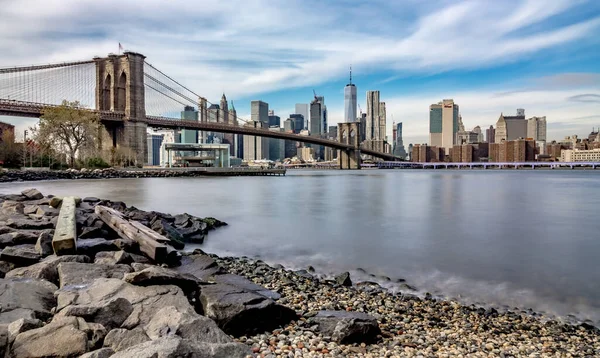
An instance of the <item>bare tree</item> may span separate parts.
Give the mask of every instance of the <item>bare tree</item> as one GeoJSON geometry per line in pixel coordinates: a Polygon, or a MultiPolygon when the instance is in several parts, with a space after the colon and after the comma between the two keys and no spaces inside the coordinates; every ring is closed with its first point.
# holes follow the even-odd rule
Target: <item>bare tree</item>
{"type": "Polygon", "coordinates": [[[97,114],[82,107],[78,101],[73,102],[69,102],[65,100],[59,107],[48,107],[43,110],[38,127],[32,128],[32,132],[36,141],[42,146],[52,148],[57,152],[66,151],[69,158],[70,166],[74,166],[76,157],[79,151],[87,147],[93,147],[96,143],[98,133],[99,117],[97,114]]]}

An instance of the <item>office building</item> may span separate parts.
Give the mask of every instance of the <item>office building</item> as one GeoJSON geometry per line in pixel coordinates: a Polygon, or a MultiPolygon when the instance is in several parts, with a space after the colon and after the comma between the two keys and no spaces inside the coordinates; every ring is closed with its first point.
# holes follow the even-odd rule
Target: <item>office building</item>
{"type": "Polygon", "coordinates": [[[407,154],[403,144],[402,133],[402,122],[395,124],[393,131],[393,135],[394,145],[393,153],[394,155],[402,158],[406,158],[407,154]]]}
{"type": "Polygon", "coordinates": [[[153,166],[160,166],[160,156],[161,146],[164,138],[164,134],[158,134],[148,133],[147,136],[148,153],[148,157],[147,164],[153,166]]]}
{"type": "MultiPolygon", "coordinates": [[[[268,159],[274,161],[282,161],[285,157],[285,141],[280,139],[268,138],[268,144],[269,152],[268,159]]],[[[284,129],[276,126],[268,128],[270,131],[281,132],[285,131],[284,129]]]]}
{"type": "Polygon", "coordinates": [[[408,147],[408,151],[407,155],[408,155],[407,159],[408,161],[412,161],[412,157],[413,145],[411,142],[408,147]]]}
{"type": "Polygon", "coordinates": [[[301,114],[304,120],[303,127],[299,128],[300,127],[295,127],[298,132],[303,129],[308,129],[308,121],[310,117],[310,105],[308,104],[296,104],[295,107],[295,114],[301,114]]]}
{"type": "Polygon", "coordinates": [[[560,160],[562,162],[600,162],[600,147],[595,149],[586,149],[582,150],[578,149],[565,149],[561,151],[560,160]]]}
{"type": "Polygon", "coordinates": [[[294,122],[294,133],[298,134],[300,131],[306,128],[305,125],[306,120],[310,117],[306,117],[302,114],[291,114],[290,117],[294,122]]]}
{"type": "Polygon", "coordinates": [[[349,83],[345,86],[344,91],[344,122],[355,122],[357,117],[357,90],[356,86],[352,82],[352,72],[350,68],[350,78],[349,83]]]}
{"type": "Polygon", "coordinates": [[[546,141],[546,116],[542,117],[534,117],[527,119],[527,138],[530,138],[536,141],[546,141]]]}
{"type": "Polygon", "coordinates": [[[273,110],[269,110],[268,120],[268,124],[269,128],[274,127],[281,127],[281,122],[280,117],[275,115],[273,110]]]}
{"type": "Polygon", "coordinates": [[[444,100],[430,106],[430,123],[429,144],[432,146],[445,148],[446,154],[449,154],[449,150],[455,144],[456,136],[455,134],[459,131],[459,106],[451,99],[444,99],[444,100]]]}
{"type": "Polygon", "coordinates": [[[477,133],[473,131],[460,131],[455,134],[456,138],[455,141],[455,145],[471,144],[480,142],[480,134],[482,133],[477,133]]]}
{"type": "Polygon", "coordinates": [[[380,91],[367,91],[366,100],[367,104],[365,130],[366,130],[365,134],[366,140],[378,140],[383,139],[379,129],[381,129],[380,122],[382,111],[381,112],[380,91]]]}
{"type": "MultiPolygon", "coordinates": [[[[245,161],[260,160],[265,159],[268,155],[268,147],[267,138],[247,135],[243,135],[243,158],[245,161]]],[[[263,122],[257,121],[251,121],[245,124],[246,127],[259,128],[264,128],[267,126],[263,122]]]]}
{"type": "Polygon", "coordinates": [[[295,122],[293,118],[289,118],[284,121],[284,126],[283,128],[285,132],[289,133],[293,133],[295,132],[294,127],[295,129],[295,122]]]}
{"type": "MultiPolygon", "coordinates": [[[[320,137],[322,133],[321,131],[322,127],[320,121],[322,113],[322,105],[320,101],[317,96],[311,103],[310,108],[310,136],[320,137]]],[[[321,158],[322,150],[322,146],[314,145],[310,145],[314,149],[313,153],[313,157],[315,160],[321,158]]]]}
{"type": "Polygon", "coordinates": [[[494,125],[490,125],[489,129],[486,129],[486,142],[490,143],[495,143],[495,130],[493,126],[494,125]]]}
{"type": "Polygon", "coordinates": [[[496,124],[495,137],[495,143],[499,143],[504,140],[509,141],[515,140],[521,138],[527,138],[527,121],[525,120],[525,116],[524,109],[517,109],[517,116],[504,116],[502,112],[496,124]]]}
{"type": "Polygon", "coordinates": [[[361,143],[365,141],[366,139],[366,120],[367,114],[365,113],[361,113],[361,115],[359,119],[358,120],[360,123],[360,131],[359,129],[360,137],[360,141],[361,143]]]}
{"type": "Polygon", "coordinates": [[[251,120],[255,122],[260,122],[264,124],[263,127],[269,127],[269,114],[268,103],[259,100],[251,101],[251,120]]]}
{"type": "MultiPolygon", "coordinates": [[[[484,136],[480,127],[481,126],[475,126],[472,132],[476,133],[477,135],[477,143],[483,143],[484,141],[484,136]]],[[[462,123],[462,118],[461,121],[462,123]]]]}
{"type": "MultiPolygon", "coordinates": [[[[181,132],[181,143],[194,144],[198,143],[198,130],[182,129],[181,132]]],[[[183,111],[181,113],[181,119],[188,121],[198,121],[198,113],[193,106],[185,106],[183,111]]]]}

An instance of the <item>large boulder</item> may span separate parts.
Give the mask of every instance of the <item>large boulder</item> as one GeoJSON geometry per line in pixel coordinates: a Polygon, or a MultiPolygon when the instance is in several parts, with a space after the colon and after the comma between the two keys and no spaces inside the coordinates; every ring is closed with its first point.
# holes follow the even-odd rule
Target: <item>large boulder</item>
{"type": "Polygon", "coordinates": [[[18,218],[14,217],[16,218],[11,218],[6,221],[6,225],[9,227],[20,230],[37,230],[50,229],[54,228],[55,224],[51,220],[47,218],[40,220],[35,220],[23,218],[18,218]]]}
{"type": "Polygon", "coordinates": [[[128,358],[132,357],[141,358],[178,358],[182,357],[193,358],[243,358],[250,354],[250,348],[244,344],[234,343],[217,344],[213,343],[197,343],[186,339],[182,339],[176,336],[161,338],[133,346],[125,350],[112,355],[111,358],[128,358]]]}
{"type": "Polygon", "coordinates": [[[12,231],[0,234],[0,248],[5,248],[3,247],[9,246],[27,244],[35,244],[38,236],[36,231],[20,230],[18,231],[11,228],[12,231]]]}
{"type": "Polygon", "coordinates": [[[239,336],[272,330],[297,318],[295,312],[291,309],[277,304],[272,300],[260,294],[227,284],[216,284],[202,287],[200,298],[204,313],[208,317],[214,320],[225,332],[234,336],[239,336]]]}
{"type": "Polygon", "coordinates": [[[57,311],[60,311],[66,307],[72,305],[95,305],[117,298],[124,298],[130,302],[133,306],[133,311],[120,327],[131,329],[140,325],[146,325],[161,308],[169,306],[174,306],[184,310],[194,311],[183,292],[179,287],[171,285],[143,287],[132,285],[119,279],[99,278],[86,284],[64,287],[57,292],[57,311]]]}
{"type": "Polygon", "coordinates": [[[80,254],[89,256],[94,259],[98,253],[103,252],[118,251],[119,247],[115,244],[114,240],[108,240],[101,238],[81,239],[80,235],[77,245],[77,253],[80,254]]]}
{"type": "Polygon", "coordinates": [[[144,328],[147,335],[154,340],[163,337],[174,335],[197,342],[218,343],[226,343],[233,342],[232,338],[225,333],[210,319],[199,315],[192,311],[172,306],[161,308],[144,328]]]}
{"type": "Polygon", "coordinates": [[[65,262],[71,262],[86,263],[90,261],[89,257],[82,255],[72,255],[58,256],[52,255],[33,265],[14,269],[6,274],[6,277],[20,277],[29,278],[44,279],[58,285],[59,283],[58,265],[65,262]]]}
{"type": "Polygon", "coordinates": [[[10,262],[14,264],[19,267],[32,265],[38,262],[42,257],[36,252],[34,247],[29,245],[18,245],[20,246],[5,247],[0,254],[0,260],[10,262]]]}
{"type": "Polygon", "coordinates": [[[218,265],[210,256],[202,254],[193,254],[195,255],[183,256],[181,260],[181,266],[177,267],[177,271],[181,273],[191,274],[200,279],[204,281],[208,281],[213,275],[220,273],[224,273],[223,269],[220,267],[218,265]]]}
{"type": "Polygon", "coordinates": [[[12,263],[0,260],[0,278],[4,278],[6,274],[7,273],[11,271],[15,268],[15,265],[12,263]]]}
{"type": "Polygon", "coordinates": [[[17,201],[7,200],[2,203],[2,208],[1,210],[3,214],[10,215],[17,215],[24,214],[24,207],[23,203],[17,201]]]}
{"type": "Polygon", "coordinates": [[[377,340],[377,337],[381,332],[376,319],[368,314],[360,312],[334,311],[320,311],[311,319],[319,325],[319,331],[325,336],[330,336],[332,340],[341,344],[364,343],[371,343],[377,340]]]}
{"type": "Polygon", "coordinates": [[[36,200],[43,199],[44,197],[42,193],[36,189],[34,188],[30,188],[32,189],[27,189],[21,192],[21,194],[27,198],[29,200],[36,200]]]}
{"type": "Polygon", "coordinates": [[[129,283],[140,286],[163,285],[175,285],[179,287],[188,295],[196,293],[199,289],[200,280],[194,276],[189,274],[181,274],[174,270],[157,266],[150,266],[140,271],[126,274],[123,278],[123,280],[129,283]]]}
{"type": "Polygon", "coordinates": [[[55,320],[57,317],[72,316],[82,317],[87,322],[92,322],[100,324],[109,330],[120,327],[123,322],[129,317],[133,310],[132,304],[125,298],[119,297],[107,301],[93,302],[91,304],[81,305],[70,305],[61,310],[55,315],[55,320]]]}
{"type": "Polygon", "coordinates": [[[74,357],[86,353],[88,349],[88,336],[86,332],[80,328],[80,322],[74,317],[62,317],[64,318],[55,320],[43,327],[24,332],[17,335],[11,349],[11,355],[16,358],[24,357],[74,357]]]}
{"type": "Polygon", "coordinates": [[[39,234],[35,244],[35,251],[42,256],[48,256],[53,254],[54,252],[52,245],[52,241],[54,233],[54,230],[48,229],[44,230],[39,234]]]}
{"type": "Polygon", "coordinates": [[[0,357],[5,357],[6,351],[8,349],[9,343],[9,337],[8,326],[5,324],[0,324],[0,357]]]}
{"type": "Polygon", "coordinates": [[[123,251],[110,251],[106,252],[100,252],[96,253],[94,263],[99,264],[109,265],[126,264],[130,264],[133,260],[131,256],[127,252],[123,251]]]}
{"type": "Polygon", "coordinates": [[[21,318],[9,324],[8,327],[9,341],[12,343],[18,334],[29,330],[38,328],[43,325],[42,321],[38,319],[25,318],[21,318]]]}
{"type": "Polygon", "coordinates": [[[218,283],[226,284],[240,288],[246,291],[258,294],[274,300],[278,300],[281,296],[280,294],[271,290],[266,289],[266,288],[256,284],[245,277],[233,274],[221,274],[214,276],[214,281],[218,283]]]}
{"type": "Polygon", "coordinates": [[[31,279],[6,278],[0,280],[0,324],[5,323],[9,323],[20,318],[36,318],[45,320],[51,316],[51,309],[57,304],[53,292],[57,290],[56,286],[46,281],[31,279]]]}
{"type": "Polygon", "coordinates": [[[106,336],[104,340],[104,346],[110,348],[115,352],[121,351],[126,349],[132,346],[143,343],[150,340],[148,336],[142,328],[137,328],[130,330],[119,328],[117,328],[110,331],[106,336]]]}
{"type": "Polygon", "coordinates": [[[115,352],[110,348],[102,348],[84,354],[79,357],[80,358],[108,358],[112,356],[115,352]]]}
{"type": "Polygon", "coordinates": [[[58,272],[61,289],[62,288],[69,285],[79,285],[85,283],[91,282],[98,278],[113,278],[122,279],[126,273],[132,272],[134,270],[128,265],[111,265],[71,262],[60,263],[58,267],[58,272]]]}

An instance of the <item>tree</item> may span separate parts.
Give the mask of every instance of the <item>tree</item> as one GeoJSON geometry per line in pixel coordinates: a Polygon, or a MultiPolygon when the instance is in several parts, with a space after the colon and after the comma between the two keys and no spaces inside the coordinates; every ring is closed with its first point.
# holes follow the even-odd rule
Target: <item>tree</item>
{"type": "Polygon", "coordinates": [[[43,109],[39,124],[37,128],[32,128],[32,132],[36,141],[43,147],[51,148],[57,152],[66,151],[69,158],[70,166],[74,166],[76,157],[79,151],[87,147],[93,147],[96,143],[98,133],[99,115],[82,107],[78,101],[70,102],[64,100],[60,106],[56,107],[50,107],[43,109]]]}

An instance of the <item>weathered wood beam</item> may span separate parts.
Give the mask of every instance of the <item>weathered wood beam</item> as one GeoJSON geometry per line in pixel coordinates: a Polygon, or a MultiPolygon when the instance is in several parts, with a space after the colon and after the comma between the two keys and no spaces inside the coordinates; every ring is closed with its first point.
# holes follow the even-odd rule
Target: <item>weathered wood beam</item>
{"type": "Polygon", "coordinates": [[[124,238],[133,240],[138,242],[141,251],[150,258],[159,263],[164,262],[170,264],[175,264],[179,261],[181,256],[178,251],[167,245],[171,240],[157,233],[139,222],[127,219],[123,214],[116,210],[99,204],[95,208],[95,212],[101,220],[105,222],[110,227],[120,236],[124,238]]]}
{"type": "Polygon", "coordinates": [[[62,255],[75,254],[77,249],[76,239],[77,241],[76,212],[76,202],[75,197],[70,196],[63,199],[62,204],[57,221],[54,235],[52,241],[53,252],[57,255],[62,255]]]}

